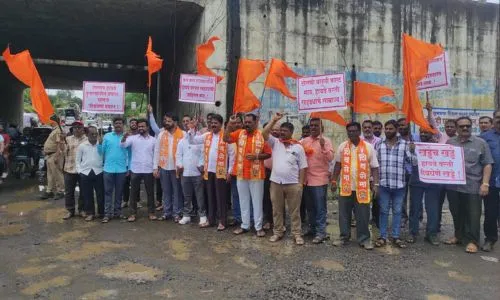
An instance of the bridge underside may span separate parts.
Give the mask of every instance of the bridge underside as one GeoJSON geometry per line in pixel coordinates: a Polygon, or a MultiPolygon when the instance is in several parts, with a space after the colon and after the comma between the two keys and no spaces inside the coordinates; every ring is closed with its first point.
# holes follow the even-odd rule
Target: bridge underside
{"type": "MultiPolygon", "coordinates": [[[[2,14],[0,14],[0,49],[10,43],[13,54],[29,48],[33,58],[44,59],[44,63],[36,64],[46,88],[65,89],[81,89],[83,80],[125,82],[128,92],[147,92],[147,72],[143,68],[146,64],[144,56],[148,36],[152,36],[154,51],[163,57],[167,63],[181,59],[182,53],[179,48],[189,29],[201,15],[203,8],[195,3],[186,1],[162,0],[101,0],[83,1],[79,0],[51,1],[11,0],[2,4],[2,14]],[[83,63],[68,65],[50,63],[52,60],[75,62],[87,62],[100,63],[87,66],[83,63]],[[132,68],[119,67],[120,65],[136,66],[132,68]]],[[[4,62],[0,62],[0,95],[2,103],[0,117],[3,121],[14,122],[18,121],[22,115],[22,91],[25,87],[10,74],[4,62]]],[[[169,72],[175,72],[171,65],[165,64],[162,73],[167,77],[169,72]]],[[[162,89],[162,94],[168,94],[171,87],[165,85],[162,89]]]]}

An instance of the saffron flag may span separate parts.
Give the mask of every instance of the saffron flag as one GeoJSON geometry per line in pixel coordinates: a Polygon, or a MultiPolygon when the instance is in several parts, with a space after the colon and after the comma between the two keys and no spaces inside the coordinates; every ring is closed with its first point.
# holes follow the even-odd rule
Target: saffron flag
{"type": "Polygon", "coordinates": [[[381,101],[382,97],[390,96],[394,97],[394,92],[392,89],[382,86],[365,82],[355,81],[354,84],[354,112],[359,113],[365,113],[369,114],[374,113],[389,113],[397,111],[397,107],[391,104],[381,101]]]}
{"type": "Polygon", "coordinates": [[[293,71],[284,61],[278,59],[272,58],[270,68],[265,83],[265,87],[271,88],[276,90],[285,96],[291,99],[296,99],[296,97],[291,94],[285,82],[285,78],[293,78],[295,79],[301,77],[293,71]]]}
{"type": "Polygon", "coordinates": [[[50,122],[50,118],[54,113],[53,107],[48,97],[41,79],[28,50],[23,51],[17,54],[11,54],[9,46],[7,47],[2,55],[10,71],[15,77],[26,85],[30,87],[30,94],[33,108],[37,113],[42,123],[46,124],[50,122]]]}
{"type": "Polygon", "coordinates": [[[342,126],[346,126],[348,124],[347,123],[341,115],[336,111],[324,111],[322,112],[315,112],[311,113],[311,118],[318,118],[322,119],[329,120],[342,126]]]}
{"type": "Polygon", "coordinates": [[[217,78],[217,83],[221,81],[223,78],[222,76],[218,76],[210,69],[206,66],[206,62],[211,55],[212,55],[215,50],[215,46],[214,46],[213,42],[221,39],[215,36],[209,39],[205,44],[198,45],[196,50],[197,56],[197,72],[199,75],[212,76],[217,78]]]}
{"type": "Polygon", "coordinates": [[[147,61],[148,65],[148,87],[151,87],[151,75],[161,70],[163,61],[156,53],[152,51],[152,39],[153,38],[149,37],[148,44],[146,52],[147,61]]]}
{"type": "Polygon", "coordinates": [[[430,132],[437,132],[433,130],[424,116],[422,106],[418,97],[417,82],[424,78],[428,71],[428,65],[431,60],[444,52],[443,48],[439,45],[429,44],[414,38],[405,33],[403,36],[403,74],[404,84],[403,88],[404,92],[402,112],[406,114],[406,118],[407,122],[413,122],[422,128],[430,132]]]}
{"type": "Polygon", "coordinates": [[[265,72],[265,61],[257,60],[253,60],[241,58],[239,61],[237,74],[236,85],[233,108],[233,113],[244,112],[250,112],[260,107],[260,102],[258,98],[254,95],[249,86],[249,84],[259,77],[263,73],[265,72]]]}

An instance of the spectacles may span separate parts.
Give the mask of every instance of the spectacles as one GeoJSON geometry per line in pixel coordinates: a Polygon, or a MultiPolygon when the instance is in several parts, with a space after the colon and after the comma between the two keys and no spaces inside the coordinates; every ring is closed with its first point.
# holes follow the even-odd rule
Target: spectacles
{"type": "Polygon", "coordinates": [[[459,125],[458,127],[462,129],[469,128],[473,127],[471,126],[473,125],[459,125]]]}

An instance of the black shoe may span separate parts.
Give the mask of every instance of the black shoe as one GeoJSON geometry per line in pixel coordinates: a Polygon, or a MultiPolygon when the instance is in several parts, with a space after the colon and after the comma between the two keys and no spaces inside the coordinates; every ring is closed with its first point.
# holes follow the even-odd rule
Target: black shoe
{"type": "Polygon", "coordinates": [[[425,241],[426,241],[435,246],[438,246],[440,243],[439,239],[435,236],[427,236],[425,237],[425,241]]]}
{"type": "Polygon", "coordinates": [[[54,196],[54,200],[58,200],[64,198],[64,193],[56,193],[54,196]]]}
{"type": "Polygon", "coordinates": [[[54,197],[54,193],[50,192],[43,192],[43,193],[40,197],[41,200],[46,200],[50,198],[53,198],[54,197]]]}

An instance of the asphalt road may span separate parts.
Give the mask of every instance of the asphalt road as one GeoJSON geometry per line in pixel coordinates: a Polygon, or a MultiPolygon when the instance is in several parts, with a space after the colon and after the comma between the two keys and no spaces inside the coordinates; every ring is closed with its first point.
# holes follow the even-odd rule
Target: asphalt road
{"type": "MultiPolygon", "coordinates": [[[[7,299],[203,299],[471,299],[500,299],[500,276],[499,251],[472,255],[465,253],[462,247],[442,245],[435,247],[420,241],[406,249],[398,249],[391,246],[371,251],[362,250],[355,242],[345,248],[331,245],[339,237],[335,201],[329,203],[328,230],[333,239],[320,245],[313,245],[308,238],[304,246],[295,246],[289,236],[279,243],[270,243],[267,238],[261,239],[252,234],[234,236],[230,231],[218,232],[214,228],[199,229],[196,224],[181,226],[171,222],[150,222],[145,217],[146,211],[141,209],[141,217],[135,224],[114,220],[107,224],[87,222],[78,217],[65,222],[61,219],[65,212],[63,200],[37,201],[37,189],[33,182],[7,181],[0,189],[0,299],[7,299]]],[[[441,239],[448,238],[453,227],[447,210],[445,227],[441,239]]]]}

